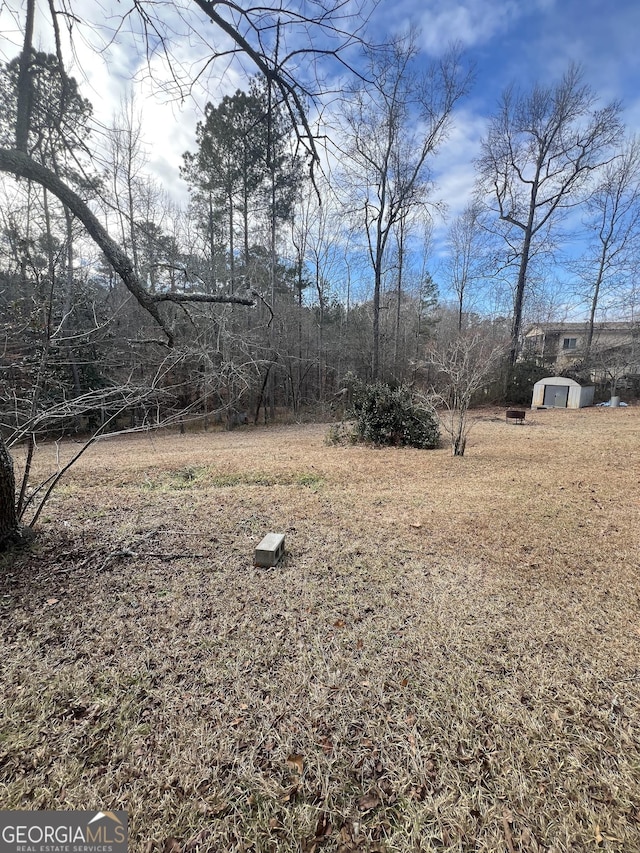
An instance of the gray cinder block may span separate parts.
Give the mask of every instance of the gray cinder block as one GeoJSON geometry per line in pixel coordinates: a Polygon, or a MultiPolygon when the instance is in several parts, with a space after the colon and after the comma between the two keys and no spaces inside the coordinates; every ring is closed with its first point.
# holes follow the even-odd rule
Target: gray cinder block
{"type": "Polygon", "coordinates": [[[284,534],[276,533],[269,533],[263,539],[255,550],[254,565],[262,567],[271,567],[276,565],[284,554],[284,534]]]}

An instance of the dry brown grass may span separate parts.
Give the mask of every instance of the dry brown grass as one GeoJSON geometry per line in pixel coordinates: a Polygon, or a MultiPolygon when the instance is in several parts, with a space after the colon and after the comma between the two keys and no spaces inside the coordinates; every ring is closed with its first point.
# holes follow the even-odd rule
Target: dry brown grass
{"type": "Polygon", "coordinates": [[[640,409],[528,413],[526,426],[506,425],[501,412],[483,412],[462,461],[448,452],[325,446],[325,426],[285,427],[200,435],[151,435],[103,441],[69,473],[46,513],[34,552],[4,562],[2,585],[2,707],[0,737],[0,803],[3,808],[128,809],[133,850],[235,851],[536,851],[640,851],[640,489],[640,409]],[[264,532],[285,532],[288,556],[276,569],[254,569],[252,552],[264,532]]]}

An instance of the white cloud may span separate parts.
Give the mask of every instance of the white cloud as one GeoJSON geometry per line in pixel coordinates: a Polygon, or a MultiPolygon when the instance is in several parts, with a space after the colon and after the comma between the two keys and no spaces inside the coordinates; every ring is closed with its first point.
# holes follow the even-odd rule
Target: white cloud
{"type": "MultiPolygon", "coordinates": [[[[638,69],[640,54],[633,45],[640,14],[627,0],[623,0],[615,15],[593,14],[592,4],[587,3],[581,16],[579,0],[531,0],[526,5],[519,0],[398,0],[390,17],[388,2],[380,3],[372,19],[374,27],[387,35],[390,27],[413,21],[421,25],[423,46],[429,54],[437,54],[454,39],[468,47],[470,60],[479,55],[482,65],[482,82],[472,94],[473,100],[457,111],[456,124],[435,163],[438,198],[446,200],[451,218],[464,208],[473,187],[473,162],[485,125],[483,116],[493,111],[497,91],[514,78],[524,89],[534,80],[557,79],[571,58],[584,62],[586,77],[606,98],[623,94],[629,68],[638,69]]],[[[243,86],[247,76],[239,64],[222,59],[203,70],[206,63],[225,42],[218,28],[190,16],[191,2],[148,4],[163,16],[164,34],[169,40],[174,67],[170,68],[155,39],[155,52],[147,58],[146,44],[136,16],[131,16],[115,34],[128,6],[113,0],[74,0],[73,9],[84,22],[73,26],[76,64],[69,69],[77,78],[84,94],[93,103],[96,119],[107,126],[131,88],[137,95],[137,106],[142,111],[150,168],[172,196],[184,200],[186,189],[178,174],[183,151],[195,148],[195,127],[207,100],[215,101],[243,86]],[[185,84],[181,98],[172,76],[174,71],[185,84]],[[202,79],[188,92],[186,82],[202,71],[202,79]]],[[[15,56],[20,46],[25,0],[6,0],[0,4],[0,59],[15,56]]],[[[626,114],[631,129],[640,131],[640,103],[627,81],[628,100],[626,114]]],[[[40,21],[39,46],[52,51],[51,33],[44,15],[40,21]]]]}
{"type": "Polygon", "coordinates": [[[465,48],[487,43],[497,36],[507,31],[521,18],[542,7],[549,6],[548,0],[535,0],[527,5],[515,0],[464,0],[457,2],[446,0],[432,0],[425,6],[421,4],[420,10],[413,19],[417,21],[422,32],[422,44],[427,53],[434,55],[441,53],[444,47],[451,42],[460,42],[465,48]]]}
{"type": "MultiPolygon", "coordinates": [[[[62,27],[63,47],[68,73],[77,79],[81,92],[92,104],[95,123],[94,144],[100,144],[102,128],[110,126],[126,100],[132,96],[143,123],[144,142],[149,154],[148,168],[160,181],[169,194],[178,200],[186,200],[186,187],[178,175],[183,152],[195,146],[195,128],[208,100],[216,102],[245,84],[246,76],[237,62],[209,63],[216,48],[224,49],[229,46],[227,37],[216,28],[203,26],[202,17],[198,20],[187,14],[189,4],[163,4],[160,11],[167,52],[161,48],[159,39],[152,33],[144,33],[136,13],[127,17],[122,5],[115,0],[75,0],[73,10],[78,19],[73,25],[72,36],[62,27]],[[218,39],[218,45],[213,45],[209,32],[218,39]]],[[[20,0],[10,0],[0,5],[0,58],[7,60],[17,55],[21,46],[24,11],[20,0]]],[[[34,42],[41,51],[53,52],[55,48],[49,17],[44,12],[37,14],[34,42]]]]}
{"type": "Polygon", "coordinates": [[[436,4],[431,8],[426,9],[421,16],[420,23],[424,48],[430,53],[439,53],[444,45],[453,41],[459,41],[467,47],[488,41],[497,33],[507,28],[509,22],[517,12],[514,8],[514,4],[507,2],[500,11],[491,3],[480,0],[467,0],[466,3],[451,4],[445,2],[436,4]]]}
{"type": "Polygon", "coordinates": [[[472,106],[464,106],[456,110],[452,129],[446,142],[442,147],[435,162],[436,172],[434,176],[437,184],[437,197],[442,199],[447,206],[447,218],[453,218],[460,214],[470,200],[474,189],[475,173],[473,162],[480,152],[480,141],[486,129],[486,117],[475,112],[472,106]]]}

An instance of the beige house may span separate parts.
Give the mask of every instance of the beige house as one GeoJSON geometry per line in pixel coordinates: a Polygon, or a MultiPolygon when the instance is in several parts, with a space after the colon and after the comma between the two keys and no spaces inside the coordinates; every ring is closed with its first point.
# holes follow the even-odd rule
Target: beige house
{"type": "Polygon", "coordinates": [[[589,331],[588,323],[539,323],[527,328],[524,335],[521,358],[533,359],[541,366],[556,374],[575,368],[584,368],[589,373],[590,381],[597,383],[611,382],[625,384],[624,379],[633,380],[640,376],[640,323],[620,322],[594,323],[593,337],[589,354],[586,349],[589,331]]]}

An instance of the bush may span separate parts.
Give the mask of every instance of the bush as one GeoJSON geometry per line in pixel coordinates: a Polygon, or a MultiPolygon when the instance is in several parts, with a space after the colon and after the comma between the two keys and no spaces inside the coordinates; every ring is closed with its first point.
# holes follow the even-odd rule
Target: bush
{"type": "Polygon", "coordinates": [[[407,446],[422,448],[433,448],[439,446],[440,438],[438,422],[433,411],[418,399],[411,389],[404,385],[393,388],[381,382],[367,385],[358,381],[353,384],[352,393],[352,404],[347,416],[355,420],[354,431],[358,440],[371,442],[378,445],[407,446]]]}
{"type": "Polygon", "coordinates": [[[325,444],[329,445],[342,446],[355,444],[359,441],[359,437],[356,433],[352,425],[344,422],[339,422],[331,425],[325,440],[325,444]]]}

